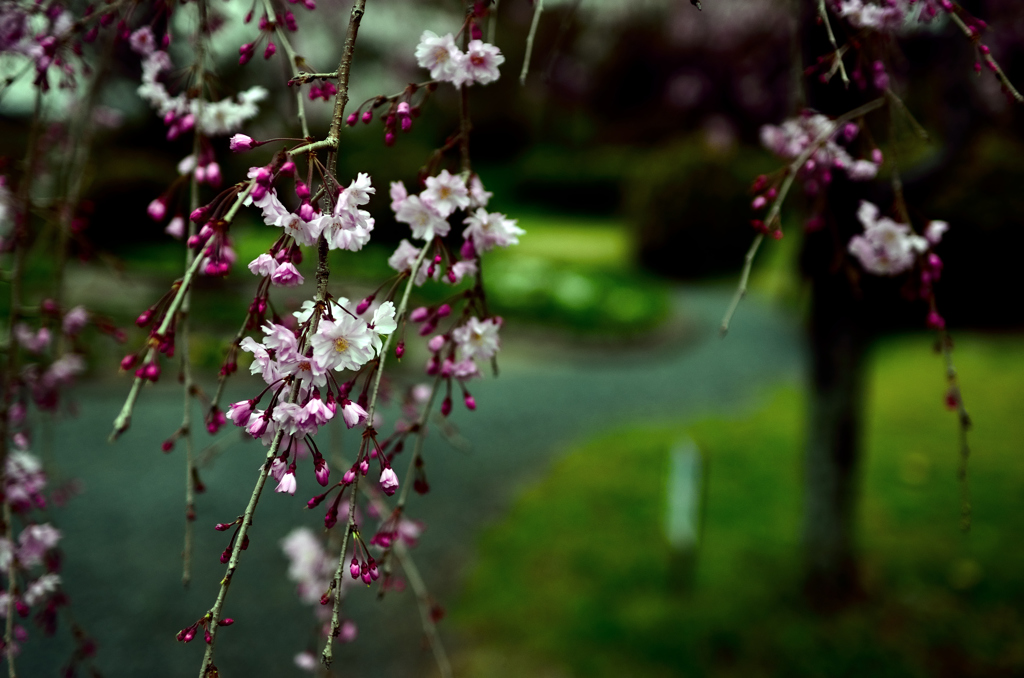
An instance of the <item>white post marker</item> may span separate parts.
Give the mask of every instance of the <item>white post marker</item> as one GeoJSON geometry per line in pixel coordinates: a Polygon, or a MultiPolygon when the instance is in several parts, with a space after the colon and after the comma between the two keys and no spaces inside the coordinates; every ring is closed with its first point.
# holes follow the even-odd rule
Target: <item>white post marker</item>
{"type": "Polygon", "coordinates": [[[673,550],[682,552],[694,550],[700,540],[699,527],[703,474],[701,453],[692,439],[686,438],[677,442],[670,452],[670,464],[667,489],[667,510],[665,526],[667,540],[673,550]]]}

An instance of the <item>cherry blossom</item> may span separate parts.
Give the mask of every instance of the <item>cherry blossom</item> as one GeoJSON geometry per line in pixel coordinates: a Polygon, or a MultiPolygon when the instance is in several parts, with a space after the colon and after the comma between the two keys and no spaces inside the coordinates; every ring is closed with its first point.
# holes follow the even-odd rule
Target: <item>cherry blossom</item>
{"type": "Polygon", "coordinates": [[[407,196],[396,213],[396,220],[407,224],[412,228],[412,237],[429,242],[436,236],[443,237],[448,234],[451,225],[432,204],[424,200],[419,196],[407,196]]]}
{"type": "Polygon", "coordinates": [[[868,272],[878,275],[893,276],[907,271],[914,265],[917,255],[927,250],[928,240],[912,233],[908,225],[898,223],[886,217],[879,217],[879,209],[873,204],[862,200],[857,215],[865,230],[864,234],[855,236],[850,241],[848,249],[868,272]]]}
{"type": "Polygon", "coordinates": [[[465,324],[452,330],[452,338],[457,345],[460,359],[474,360],[478,359],[487,360],[494,356],[500,347],[498,333],[500,322],[493,318],[482,320],[472,316],[465,324]]]}
{"type": "Polygon", "coordinates": [[[456,46],[453,34],[449,33],[442,37],[429,30],[425,30],[415,51],[417,62],[421,67],[429,69],[431,78],[444,81],[451,81],[456,78],[462,78],[463,64],[465,57],[456,46]]]}
{"type": "Polygon", "coordinates": [[[314,358],[327,370],[355,370],[373,358],[372,337],[364,321],[346,314],[339,314],[334,321],[325,319],[321,321],[317,332],[311,340],[314,358]]]}
{"type": "Polygon", "coordinates": [[[456,175],[451,175],[447,170],[443,170],[436,176],[425,178],[426,189],[420,195],[420,199],[430,205],[442,218],[446,218],[456,210],[468,207],[470,203],[469,192],[462,178],[456,175]]]}
{"type": "Polygon", "coordinates": [[[480,208],[463,221],[468,226],[463,232],[463,237],[471,240],[477,252],[482,253],[489,251],[496,246],[501,247],[518,244],[518,236],[524,235],[525,231],[517,226],[516,220],[510,220],[500,213],[487,213],[485,209],[480,208]]]}
{"type": "Polygon", "coordinates": [[[478,40],[471,40],[468,45],[465,63],[465,67],[468,72],[469,80],[484,85],[488,84],[498,79],[500,74],[498,68],[505,60],[499,49],[494,45],[478,40]]]}

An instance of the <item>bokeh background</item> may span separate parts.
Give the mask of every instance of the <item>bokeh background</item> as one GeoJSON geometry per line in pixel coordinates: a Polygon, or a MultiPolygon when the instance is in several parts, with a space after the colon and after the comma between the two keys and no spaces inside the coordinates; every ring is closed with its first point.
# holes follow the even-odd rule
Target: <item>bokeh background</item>
{"type": "MultiPolygon", "coordinates": [[[[943,407],[944,367],[924,326],[923,305],[893,297],[871,352],[859,523],[863,590],[853,603],[823,615],[801,595],[800,516],[807,346],[803,328],[808,298],[799,263],[805,205],[795,196],[784,211],[785,238],[761,250],[751,287],[725,340],[716,333],[751,238],[750,182],[782,164],[758,146],[758,129],[792,115],[802,100],[801,3],[778,0],[704,0],[701,13],[685,0],[546,0],[527,84],[517,82],[533,7],[527,0],[500,0],[495,40],[507,58],[498,83],[471,91],[473,165],[503,211],[527,231],[520,245],[485,259],[485,279],[493,309],[505,317],[500,376],[471,385],[480,408],[437,423],[425,451],[431,494],[413,499],[409,512],[428,526],[413,555],[446,615],[440,627],[458,676],[1009,676],[1024,673],[1024,549],[1019,534],[1024,525],[1024,350],[1019,259],[1024,248],[1024,149],[1020,109],[1009,104],[988,72],[975,78],[970,44],[943,21],[912,29],[889,47],[900,89],[931,140],[925,143],[905,124],[894,137],[915,217],[950,221],[938,298],[954,334],[965,401],[974,418],[970,472],[974,527],[960,533],[956,418],[943,407]],[[680,491],[689,494],[698,538],[682,547],[668,537],[680,491]],[[681,490],[671,460],[679,449],[696,450],[701,468],[681,490]]],[[[112,446],[105,441],[129,385],[116,371],[121,349],[98,337],[90,345],[90,372],[57,418],[41,420],[39,442],[65,499],[52,513],[64,534],[64,575],[75,618],[98,642],[97,665],[106,676],[184,675],[197,670],[202,641],[182,647],[173,636],[207,610],[215,595],[225,537],[211,526],[236,517],[248,496],[264,451],[231,429],[201,440],[204,494],[199,497],[194,582],[187,591],[179,584],[184,488],[182,449],[163,455],[159,444],[180,425],[181,395],[170,376],[142,393],[131,430],[112,446]]],[[[134,94],[140,66],[126,45],[117,45],[101,95],[105,120],[86,179],[87,223],[69,271],[69,299],[126,326],[179,275],[184,248],[146,215],[146,205],[173,181],[192,141],[165,142],[162,124],[134,94]]],[[[296,598],[278,542],[296,524],[320,529],[322,514],[302,509],[313,479],[301,476],[297,498],[266,493],[225,612],[238,621],[219,636],[218,663],[224,676],[302,675],[292,657],[316,646],[312,613],[296,598]]],[[[360,254],[333,253],[331,292],[359,299],[389,275],[386,259],[404,233],[387,208],[387,182],[415,185],[418,169],[457,126],[457,100],[442,87],[394,147],[385,148],[380,121],[344,130],[339,177],[369,171],[376,187],[374,241],[360,254]]],[[[460,23],[460,2],[369,2],[354,60],[352,106],[426,78],[411,56],[422,29],[449,33],[460,23]]],[[[435,676],[411,595],[355,590],[346,600],[346,613],[359,624],[358,640],[340,649],[335,676],[435,676]]],[[[244,266],[275,238],[251,212],[231,230],[240,263],[225,280],[201,280],[194,298],[193,355],[207,390],[251,297],[254,281],[244,266]]],[[[239,21],[247,6],[216,3],[225,21],[215,42],[217,73],[225,93],[260,83],[275,93],[247,132],[256,139],[296,132],[283,57],[238,68],[237,46],[253,37],[239,21]]],[[[350,5],[339,1],[299,15],[296,49],[320,72],[336,65],[350,5]]],[[[992,26],[987,42],[1014,82],[1024,80],[1024,18],[1014,0],[963,2],[992,26]]],[[[23,154],[31,91],[14,87],[0,102],[0,153],[9,159],[23,154]]],[[[56,646],[32,639],[21,660],[25,675],[53,675],[71,650],[65,627],[56,646]]],[[[425,349],[414,346],[390,375],[394,391],[421,378],[425,349]]],[[[229,182],[271,152],[232,155],[219,139],[218,159],[229,182]]],[[[250,397],[261,386],[241,372],[230,384],[231,401],[250,397]]],[[[308,103],[314,135],[326,129],[331,104],[308,103]]],[[[309,285],[279,296],[281,309],[295,308],[313,293],[309,285]]],[[[29,280],[45,281],[53,263],[37,257],[29,280]]],[[[334,431],[333,445],[350,450],[357,438],[334,431]]],[[[184,38],[171,47],[178,64],[189,59],[184,38]]],[[[47,109],[57,120],[65,109],[58,92],[47,109]]],[[[425,303],[445,296],[428,286],[417,293],[425,303]]],[[[191,29],[186,9],[174,28],[182,36],[191,29]]]]}

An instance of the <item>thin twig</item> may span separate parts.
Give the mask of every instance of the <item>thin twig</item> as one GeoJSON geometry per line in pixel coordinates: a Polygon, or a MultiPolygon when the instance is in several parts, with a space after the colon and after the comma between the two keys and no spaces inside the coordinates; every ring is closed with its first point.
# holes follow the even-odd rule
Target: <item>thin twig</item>
{"type": "Polygon", "coordinates": [[[897,106],[906,117],[914,131],[923,141],[931,143],[931,139],[929,134],[924,128],[916,119],[903,101],[891,88],[887,88],[885,92],[886,96],[897,106]]]}
{"type": "MultiPolygon", "coordinates": [[[[174,297],[167,309],[164,318],[156,332],[157,335],[162,335],[167,331],[184,298],[198,269],[203,257],[197,256],[190,267],[186,271],[174,297]]],[[[133,409],[142,385],[145,379],[136,376],[126,401],[114,422],[114,428],[109,437],[110,442],[115,441],[129,426],[133,409]]],[[[230,223],[243,203],[256,184],[253,178],[238,195],[235,202],[223,218],[224,223],[230,223]]],[[[141,364],[145,364],[156,358],[156,348],[150,348],[141,364]]]]}
{"type": "Polygon", "coordinates": [[[817,11],[826,29],[829,41],[834,51],[833,57],[834,61],[833,70],[838,64],[838,70],[845,88],[849,87],[850,82],[842,60],[843,55],[840,51],[828,17],[825,5],[825,0],[817,0],[817,11]]]}
{"type": "MultiPolygon", "coordinates": [[[[993,57],[986,51],[981,51],[981,57],[996,76],[1009,94],[1019,103],[1024,103],[1024,97],[1013,85],[1002,69],[993,57]]],[[[951,19],[972,42],[978,42],[978,35],[976,31],[970,27],[954,12],[950,12],[951,19]]]]}
{"type": "Polygon", "coordinates": [[[453,674],[449,659],[442,643],[432,616],[431,601],[427,587],[418,569],[404,544],[399,540],[395,544],[394,552],[407,577],[416,597],[422,624],[425,634],[433,652],[440,674],[442,678],[451,678],[453,674]]]}
{"type": "MultiPolygon", "coordinates": [[[[8,666],[8,677],[13,678],[17,676],[14,658],[16,654],[14,643],[15,602],[18,595],[18,588],[16,583],[17,561],[15,554],[10,553],[6,574],[8,580],[7,591],[7,599],[5,607],[6,620],[4,637],[6,658],[8,666]]],[[[3,505],[3,515],[5,523],[5,537],[9,545],[14,545],[13,517],[9,501],[4,500],[3,505]]]]}
{"type": "MultiPolygon", "coordinates": [[[[31,217],[31,182],[36,175],[35,164],[41,132],[42,91],[37,87],[33,115],[24,163],[24,171],[19,184],[18,205],[12,237],[14,244],[14,260],[10,282],[11,290],[7,340],[8,352],[3,378],[3,393],[0,397],[0,487],[6,487],[6,473],[9,448],[9,414],[18,367],[19,350],[14,335],[14,327],[23,313],[23,277],[29,244],[28,233],[31,217]]],[[[6,622],[4,636],[4,649],[8,667],[8,678],[16,678],[14,625],[15,605],[17,594],[16,571],[17,559],[12,552],[6,573],[7,577],[8,597],[6,603],[6,622]]],[[[13,546],[13,519],[9,499],[5,492],[3,511],[6,537],[13,546]]]]}
{"type": "Polygon", "coordinates": [[[526,45],[523,64],[519,79],[521,86],[524,86],[528,75],[534,40],[539,22],[540,16],[543,11],[543,0],[534,0],[534,12],[529,32],[527,36],[526,45]]]}
{"type": "MultiPolygon", "coordinates": [[[[781,207],[790,190],[797,173],[818,148],[830,139],[843,124],[882,107],[887,100],[883,97],[867,103],[840,116],[791,163],[787,166],[784,180],[764,222],[766,228],[770,228],[779,218],[781,207]]],[[[739,283],[721,323],[719,334],[723,337],[727,334],[732,317],[747,291],[747,285],[754,258],[764,238],[764,233],[758,233],[746,255],[739,283]]]]}
{"type": "MultiPolygon", "coordinates": [[[[297,55],[287,37],[287,35],[282,27],[282,22],[276,22],[276,35],[284,50],[293,76],[293,80],[300,77],[300,73],[297,62],[297,55]]],[[[309,138],[309,131],[306,117],[304,100],[301,88],[296,88],[296,99],[298,115],[300,121],[303,138],[309,138]]],[[[262,0],[268,17],[276,16],[274,10],[269,0],[262,0]]]]}
{"type": "MultiPolygon", "coordinates": [[[[183,385],[183,413],[180,432],[184,440],[186,455],[185,473],[186,481],[184,541],[182,555],[182,584],[186,588],[190,585],[194,532],[195,510],[195,455],[192,425],[194,382],[190,357],[190,317],[191,285],[182,298],[178,329],[183,385]]],[[[202,120],[206,74],[206,41],[209,30],[207,0],[197,0],[198,22],[195,45],[196,51],[196,78],[198,119],[202,120]]],[[[190,183],[190,213],[200,207],[199,185],[195,172],[192,172],[190,183]]],[[[193,156],[197,162],[202,148],[202,130],[197,126],[194,131],[193,156]]],[[[194,248],[186,247],[185,269],[189,270],[197,258],[194,248]]],[[[189,218],[187,235],[191,239],[197,232],[197,224],[189,218]]]]}
{"type": "Polygon", "coordinates": [[[490,19],[488,25],[487,43],[494,44],[495,40],[496,27],[497,23],[497,14],[500,0],[493,0],[493,7],[489,13],[490,19]]]}
{"type": "Polygon", "coordinates": [[[403,510],[407,500],[416,463],[421,458],[426,430],[426,426],[442,377],[440,372],[436,377],[425,405],[415,426],[417,436],[413,451],[396,507],[399,512],[403,510]]]}

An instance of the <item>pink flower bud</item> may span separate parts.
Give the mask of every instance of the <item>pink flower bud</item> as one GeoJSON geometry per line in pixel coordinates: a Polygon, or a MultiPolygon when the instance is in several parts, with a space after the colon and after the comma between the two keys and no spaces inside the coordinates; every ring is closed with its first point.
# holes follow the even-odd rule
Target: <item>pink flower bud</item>
{"type": "Polygon", "coordinates": [[[250,150],[258,145],[260,145],[250,137],[241,133],[233,135],[229,142],[230,150],[234,152],[241,152],[250,150]]]}
{"type": "Polygon", "coordinates": [[[757,210],[764,208],[767,204],[767,199],[762,195],[758,195],[760,196],[755,197],[751,205],[752,209],[757,210]]]}
{"type": "Polygon", "coordinates": [[[370,295],[363,300],[359,303],[356,309],[356,315],[361,315],[365,313],[372,303],[375,295],[370,295]]]}
{"type": "Polygon", "coordinates": [[[158,380],[161,371],[159,365],[155,362],[151,362],[143,367],[143,372],[144,378],[154,382],[158,380]]]}
{"type": "Polygon", "coordinates": [[[233,618],[225,618],[218,621],[218,626],[229,626],[233,624],[234,622],[233,618]]]}
{"type": "Polygon", "coordinates": [[[130,354],[125,356],[122,360],[120,364],[120,369],[126,371],[132,368],[135,364],[138,358],[137,354],[130,354]]]}
{"type": "Polygon", "coordinates": [[[135,322],[137,326],[142,327],[146,325],[151,321],[153,316],[153,311],[150,309],[148,309],[138,316],[135,322]]]}
{"type": "Polygon", "coordinates": [[[350,565],[350,574],[353,579],[358,579],[360,575],[360,566],[358,561],[354,556],[350,565]]]}
{"type": "Polygon", "coordinates": [[[164,441],[161,445],[162,451],[166,453],[171,451],[174,446],[174,439],[169,439],[164,441]]]}
{"type": "Polygon", "coordinates": [[[436,335],[430,339],[428,343],[428,348],[431,352],[436,353],[442,349],[446,341],[445,336],[443,335],[436,335]]]}
{"type": "Polygon", "coordinates": [[[404,354],[405,350],[405,345],[403,341],[400,341],[396,346],[395,350],[396,358],[401,359],[404,354]]]}
{"type": "Polygon", "coordinates": [[[441,414],[446,417],[451,413],[452,407],[452,402],[450,397],[446,397],[442,403],[441,408],[441,414]]]}
{"type": "Polygon", "coordinates": [[[162,221],[166,214],[167,205],[165,200],[162,196],[155,199],[148,205],[147,212],[150,217],[155,221],[162,221]]]}
{"type": "Polygon", "coordinates": [[[329,480],[330,471],[328,466],[322,457],[320,457],[315,460],[314,464],[315,476],[318,483],[322,486],[326,487],[329,480]]]}
{"type": "Polygon", "coordinates": [[[347,118],[345,123],[349,126],[355,126],[358,121],[358,117],[357,113],[351,113],[347,118]]]}
{"type": "Polygon", "coordinates": [[[368,124],[372,122],[373,116],[372,110],[368,110],[363,113],[361,118],[364,123],[368,124]]]}
{"type": "Polygon", "coordinates": [[[464,401],[466,408],[472,411],[476,409],[476,402],[474,398],[467,392],[464,397],[464,401]]]}
{"type": "Polygon", "coordinates": [[[386,131],[384,139],[385,146],[390,147],[394,145],[396,139],[395,134],[391,131],[386,131]]]}
{"type": "Polygon", "coordinates": [[[429,310],[425,307],[418,307],[411,312],[409,317],[412,322],[421,322],[427,319],[430,315],[429,310]]]}
{"type": "Polygon", "coordinates": [[[379,482],[382,491],[389,496],[392,496],[395,492],[399,485],[399,481],[396,473],[389,467],[382,470],[379,482]]]}
{"type": "Polygon", "coordinates": [[[941,330],[945,328],[945,319],[934,310],[927,315],[927,325],[929,329],[936,330],[941,330]]]}
{"type": "Polygon", "coordinates": [[[350,469],[345,472],[342,479],[342,484],[346,485],[352,484],[355,480],[356,476],[354,469],[350,469]]]}
{"type": "Polygon", "coordinates": [[[437,309],[436,314],[439,318],[443,318],[448,316],[451,312],[451,306],[448,304],[443,304],[437,309]]]}
{"type": "Polygon", "coordinates": [[[282,164],[279,171],[281,175],[290,176],[294,175],[296,170],[296,166],[294,162],[289,160],[282,164]]]}
{"type": "Polygon", "coordinates": [[[369,464],[367,460],[363,459],[359,465],[359,471],[363,476],[367,475],[369,468],[369,464]]]}

